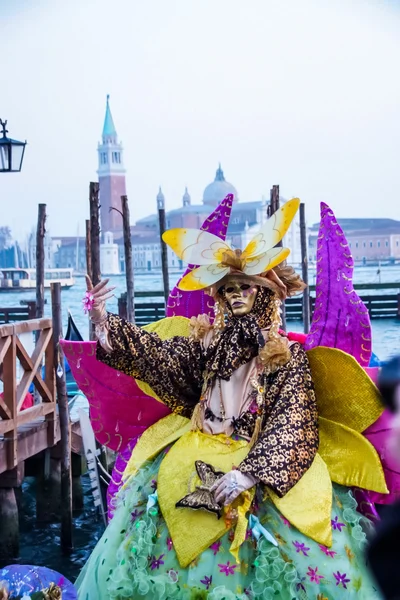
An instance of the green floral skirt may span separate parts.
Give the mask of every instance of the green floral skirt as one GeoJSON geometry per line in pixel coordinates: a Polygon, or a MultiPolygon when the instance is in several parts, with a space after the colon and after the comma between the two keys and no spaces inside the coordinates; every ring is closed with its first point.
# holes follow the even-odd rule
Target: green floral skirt
{"type": "MultiPolygon", "coordinates": [[[[150,508],[149,497],[156,491],[158,470],[165,453],[163,451],[153,462],[147,463],[119,494],[115,514],[76,582],[79,600],[133,599],[152,600],[273,600],[344,600],[348,599],[375,600],[381,598],[367,571],[365,555],[366,536],[363,529],[370,524],[357,513],[357,505],[349,489],[334,485],[332,517],[333,543],[331,549],[321,545],[302,534],[283,517],[269,500],[255,499],[254,514],[266,530],[273,535],[279,546],[273,546],[262,534],[257,541],[251,530],[247,531],[246,540],[240,548],[240,565],[228,551],[234,535],[230,530],[218,541],[214,543],[186,568],[180,567],[163,517],[156,505],[150,508]]],[[[182,519],[186,509],[182,509],[182,519]]]]}

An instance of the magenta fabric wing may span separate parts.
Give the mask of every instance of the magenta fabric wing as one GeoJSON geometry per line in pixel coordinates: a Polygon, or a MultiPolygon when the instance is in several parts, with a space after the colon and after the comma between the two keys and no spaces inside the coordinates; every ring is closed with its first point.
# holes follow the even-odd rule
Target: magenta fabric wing
{"type": "MultiPolygon", "coordinates": [[[[369,494],[372,501],[379,504],[390,504],[400,499],[400,470],[396,461],[392,457],[388,445],[392,424],[393,417],[388,409],[385,409],[379,419],[366,430],[362,433],[376,449],[381,459],[389,494],[381,494],[370,492],[369,494]]],[[[379,372],[378,366],[373,368],[366,368],[365,370],[373,381],[377,384],[379,372]]]]}
{"type": "Polygon", "coordinates": [[[390,494],[381,494],[370,492],[370,496],[373,502],[380,504],[391,504],[400,498],[400,471],[398,463],[392,457],[388,447],[389,435],[392,428],[391,423],[393,418],[389,411],[385,409],[380,418],[363,433],[363,434],[376,449],[380,457],[385,476],[386,483],[390,494]]]}
{"type": "MultiPolygon", "coordinates": [[[[214,316],[213,308],[214,304],[214,300],[202,291],[188,292],[180,290],[176,285],[171,292],[168,299],[166,317],[181,316],[188,318],[202,314],[208,314],[212,320],[214,316]]],[[[233,198],[233,194],[228,194],[225,198],[204,222],[201,229],[215,235],[224,240],[225,240],[232,208],[233,198]]],[[[197,265],[189,265],[186,271],[182,277],[195,268],[197,265]]]]}
{"type": "Polygon", "coordinates": [[[138,435],[131,439],[123,450],[117,456],[112,473],[110,482],[107,489],[107,498],[108,520],[112,520],[116,506],[116,497],[122,483],[122,477],[133,450],[140,436],[138,435]]]}
{"type": "Polygon", "coordinates": [[[369,365],[372,351],[371,342],[371,326],[368,310],[353,288],[353,277],[354,263],[349,246],[342,230],[337,221],[333,212],[327,204],[321,202],[321,220],[318,238],[317,255],[317,271],[315,307],[310,331],[305,344],[306,350],[319,346],[337,348],[351,355],[365,368],[369,365]]]}
{"type": "Polygon", "coordinates": [[[135,438],[151,425],[170,413],[170,409],[160,402],[142,392],[134,379],[99,362],[96,358],[96,342],[74,342],[62,340],[61,345],[77,384],[88,400],[90,409],[90,416],[96,439],[102,444],[117,452],[125,448],[130,441],[135,438]]]}

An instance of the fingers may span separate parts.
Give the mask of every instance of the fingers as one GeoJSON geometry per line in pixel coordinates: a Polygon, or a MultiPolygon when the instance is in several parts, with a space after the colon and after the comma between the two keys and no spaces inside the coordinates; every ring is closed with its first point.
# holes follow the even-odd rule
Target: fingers
{"type": "Polygon", "coordinates": [[[217,485],[214,490],[211,490],[214,492],[214,496],[217,502],[220,502],[224,500],[228,492],[228,481],[226,480],[223,481],[224,478],[221,478],[217,483],[217,485]]]}
{"type": "Polygon", "coordinates": [[[87,290],[90,291],[93,289],[93,285],[90,277],[86,273],[85,277],[86,281],[87,290]]]}
{"type": "Polygon", "coordinates": [[[114,292],[115,288],[113,287],[114,288],[110,288],[103,290],[102,290],[96,294],[93,294],[93,296],[94,304],[98,304],[105,301],[110,298],[114,296],[113,290],[114,292]]]}
{"type": "MultiPolygon", "coordinates": [[[[94,295],[103,290],[104,287],[109,283],[109,279],[107,279],[100,281],[97,285],[93,287],[93,284],[89,275],[85,275],[87,290],[91,292],[94,295]]],[[[111,288],[114,289],[116,288],[111,288]]]]}
{"type": "Polygon", "coordinates": [[[93,305],[94,307],[98,307],[99,305],[103,304],[108,300],[115,296],[114,295],[113,293],[108,293],[110,294],[106,294],[99,297],[95,297],[94,300],[93,305]]]}
{"type": "Polygon", "coordinates": [[[231,494],[226,495],[225,499],[223,502],[224,506],[228,506],[229,505],[237,498],[240,493],[240,490],[235,490],[230,493],[231,494]]]}
{"type": "Polygon", "coordinates": [[[227,475],[229,474],[225,474],[219,479],[215,482],[211,488],[211,491],[215,493],[216,492],[218,492],[225,487],[226,487],[227,483],[227,475]]]}
{"type": "Polygon", "coordinates": [[[95,294],[102,290],[109,282],[109,279],[106,279],[101,281],[91,290],[93,294],[95,294]]]}
{"type": "Polygon", "coordinates": [[[112,288],[106,288],[96,292],[91,291],[93,298],[100,298],[109,294],[115,290],[115,287],[110,287],[112,288]]]}

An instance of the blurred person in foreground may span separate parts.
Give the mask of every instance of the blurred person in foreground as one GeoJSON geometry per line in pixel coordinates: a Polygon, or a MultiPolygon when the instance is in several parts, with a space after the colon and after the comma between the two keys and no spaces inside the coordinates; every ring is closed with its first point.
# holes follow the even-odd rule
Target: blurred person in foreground
{"type": "MultiPolygon", "coordinates": [[[[371,568],[384,596],[388,600],[400,600],[400,501],[386,508],[368,551],[368,557],[371,568]]],[[[398,462],[400,471],[400,356],[396,356],[383,367],[380,375],[378,384],[384,404],[393,414],[393,420],[390,435],[389,447],[392,455],[398,462]]]]}

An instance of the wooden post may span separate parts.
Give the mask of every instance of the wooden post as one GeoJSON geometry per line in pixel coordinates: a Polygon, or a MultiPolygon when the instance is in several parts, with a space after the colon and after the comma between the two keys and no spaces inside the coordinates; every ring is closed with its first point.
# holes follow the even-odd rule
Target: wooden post
{"type": "Polygon", "coordinates": [[[168,262],[168,256],[167,247],[162,237],[166,229],[165,204],[164,197],[160,188],[160,192],[157,197],[157,201],[159,218],[159,231],[160,235],[161,257],[163,280],[164,291],[165,305],[165,312],[167,311],[167,307],[169,294],[169,285],[168,262]]]}
{"type": "Polygon", "coordinates": [[[36,318],[43,318],[44,312],[44,279],[45,257],[44,245],[46,214],[46,204],[39,204],[38,211],[38,216],[36,240],[36,318]]]}
{"type": "MultiPolygon", "coordinates": [[[[273,186],[270,192],[270,203],[268,208],[268,212],[267,214],[269,218],[278,210],[280,206],[279,191],[279,185],[273,185],[273,186]]],[[[282,302],[282,316],[281,314],[282,322],[282,327],[286,332],[286,313],[285,302],[282,302]]],[[[283,246],[282,240],[277,244],[278,248],[283,246]]]]}
{"type": "Polygon", "coordinates": [[[12,564],[19,556],[19,525],[18,508],[14,487],[0,487],[0,560],[3,565],[12,564]]]}
{"type": "Polygon", "coordinates": [[[303,293],[303,307],[302,309],[303,315],[304,333],[308,334],[310,327],[310,294],[308,284],[308,262],[307,239],[307,235],[305,213],[305,207],[304,203],[300,203],[300,225],[301,247],[302,276],[303,281],[307,286],[303,293]]]}
{"type": "MultiPolygon", "coordinates": [[[[91,223],[90,219],[85,221],[86,229],[86,270],[87,274],[92,281],[93,278],[92,262],[91,235],[91,223]]],[[[95,339],[94,326],[89,317],[89,339],[93,341],[95,339]]]]}
{"type": "Polygon", "coordinates": [[[71,553],[73,548],[72,531],[72,487],[71,464],[71,440],[70,423],[64,364],[64,357],[59,342],[62,335],[61,283],[51,284],[52,306],[53,331],[54,341],[54,363],[56,370],[56,378],[57,396],[59,413],[61,438],[60,442],[61,458],[61,543],[62,551],[67,554],[71,553]]]}
{"type": "Polygon", "coordinates": [[[90,185],[90,227],[91,231],[90,235],[91,249],[92,275],[92,279],[93,285],[97,285],[101,279],[100,256],[100,217],[99,194],[99,184],[96,182],[91,182],[90,185]]]}
{"type": "Polygon", "coordinates": [[[135,319],[134,306],[134,276],[133,261],[132,246],[130,226],[130,217],[128,199],[126,195],[122,196],[121,195],[124,240],[125,260],[126,283],[127,287],[127,320],[133,323],[135,319]]]}
{"type": "MultiPolygon", "coordinates": [[[[89,195],[90,209],[90,242],[89,249],[87,252],[87,261],[89,261],[90,267],[90,275],[93,285],[97,285],[100,281],[101,277],[100,260],[100,217],[99,194],[99,184],[96,182],[91,182],[90,185],[89,195]]],[[[92,341],[96,339],[94,326],[90,321],[89,326],[89,334],[92,341]]]]}
{"type": "Polygon", "coordinates": [[[86,223],[86,271],[90,278],[92,278],[92,267],[91,246],[91,233],[90,220],[86,220],[85,225],[86,223]]]}

